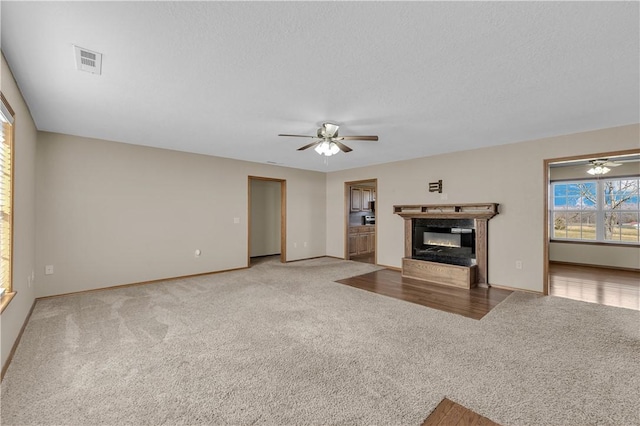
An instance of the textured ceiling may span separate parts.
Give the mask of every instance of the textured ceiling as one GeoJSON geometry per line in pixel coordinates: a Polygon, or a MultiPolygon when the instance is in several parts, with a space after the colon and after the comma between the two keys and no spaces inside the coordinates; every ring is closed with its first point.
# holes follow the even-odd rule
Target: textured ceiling
{"type": "Polygon", "coordinates": [[[640,86],[639,2],[111,2],[1,2],[1,46],[40,130],[104,139],[320,171],[329,171],[640,122],[640,86]],[[310,140],[278,137],[278,133],[313,134],[325,119],[341,124],[340,135],[379,134],[379,142],[349,141],[354,152],[329,157],[327,162],[312,150],[295,151],[310,140]],[[103,53],[103,74],[99,76],[75,70],[72,44],[103,53]]]}

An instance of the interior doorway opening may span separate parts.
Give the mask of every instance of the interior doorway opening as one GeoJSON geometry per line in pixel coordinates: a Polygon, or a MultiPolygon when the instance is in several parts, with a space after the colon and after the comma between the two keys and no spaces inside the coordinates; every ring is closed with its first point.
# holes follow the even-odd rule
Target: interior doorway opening
{"type": "Polygon", "coordinates": [[[286,263],[286,180],[266,177],[248,176],[248,245],[247,266],[250,267],[254,264],[268,258],[279,257],[281,263],[286,263]]]}
{"type": "Polygon", "coordinates": [[[640,266],[637,261],[640,248],[640,194],[637,189],[640,178],[640,149],[585,155],[544,160],[544,185],[545,195],[544,218],[544,261],[543,288],[544,294],[621,307],[640,306],[638,299],[640,294],[638,284],[633,284],[630,291],[628,276],[640,277],[640,266]],[[590,279],[599,274],[607,279],[590,279]],[[633,300],[629,300],[629,294],[635,295],[633,300]],[[607,170],[595,170],[605,166],[607,170]]]}
{"type": "Polygon", "coordinates": [[[344,259],[374,264],[377,264],[377,238],[376,209],[378,194],[377,183],[377,179],[369,179],[349,182],[345,182],[345,230],[344,234],[345,238],[344,259]]]}

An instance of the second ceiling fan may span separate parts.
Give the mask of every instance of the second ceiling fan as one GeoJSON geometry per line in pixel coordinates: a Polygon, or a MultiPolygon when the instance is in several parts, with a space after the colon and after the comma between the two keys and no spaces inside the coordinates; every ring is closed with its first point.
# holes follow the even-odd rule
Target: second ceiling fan
{"type": "Polygon", "coordinates": [[[612,161],[607,160],[609,159],[596,159],[591,161],[590,159],[588,167],[590,167],[587,173],[591,175],[602,175],[608,173],[611,169],[608,167],[617,167],[623,164],[618,162],[612,161]]]}
{"type": "Polygon", "coordinates": [[[313,147],[320,155],[330,156],[342,151],[347,153],[353,150],[341,142],[344,140],[353,140],[374,141],[378,141],[378,136],[338,136],[339,125],[333,123],[325,122],[317,131],[316,136],[285,134],[280,134],[277,136],[298,137],[319,139],[297,149],[300,151],[313,147]]]}

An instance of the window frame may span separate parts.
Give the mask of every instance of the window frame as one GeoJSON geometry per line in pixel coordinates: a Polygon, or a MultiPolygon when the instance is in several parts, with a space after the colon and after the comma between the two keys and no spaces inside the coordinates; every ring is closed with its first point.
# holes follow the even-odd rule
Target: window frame
{"type": "MultiPolygon", "coordinates": [[[[640,185],[640,175],[625,175],[623,176],[618,176],[591,178],[557,179],[549,181],[549,190],[548,209],[549,221],[548,225],[550,242],[557,243],[566,243],[617,246],[634,247],[640,246],[640,238],[636,241],[630,241],[610,239],[606,239],[606,228],[605,218],[607,213],[624,211],[636,214],[636,225],[640,220],[640,201],[639,199],[635,209],[609,209],[605,200],[605,182],[632,180],[637,180],[640,185]],[[574,213],[590,213],[595,215],[596,220],[595,239],[571,238],[555,237],[555,214],[559,212],[574,213]],[[595,183],[595,197],[596,199],[595,208],[591,209],[574,208],[570,209],[555,208],[555,204],[556,192],[555,187],[559,184],[584,184],[587,183],[595,183]]],[[[640,198],[640,192],[635,196],[640,198]]]]}
{"type": "Polygon", "coordinates": [[[0,300],[0,312],[1,314],[16,294],[13,288],[13,252],[14,246],[13,242],[14,230],[14,203],[15,149],[15,113],[2,92],[0,92],[0,108],[2,108],[2,115],[6,117],[9,121],[11,130],[5,145],[8,145],[10,168],[8,176],[2,175],[0,179],[8,179],[7,187],[9,187],[9,205],[8,224],[9,230],[8,243],[9,249],[8,258],[6,262],[8,270],[5,282],[0,282],[0,286],[5,289],[0,300]]]}

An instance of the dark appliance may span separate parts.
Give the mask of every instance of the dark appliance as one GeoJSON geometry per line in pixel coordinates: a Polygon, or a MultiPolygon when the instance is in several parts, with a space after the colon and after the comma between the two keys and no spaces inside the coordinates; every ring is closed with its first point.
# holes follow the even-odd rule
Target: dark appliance
{"type": "Polygon", "coordinates": [[[365,225],[374,225],[375,223],[375,216],[365,215],[367,216],[362,216],[362,224],[365,225]]]}

